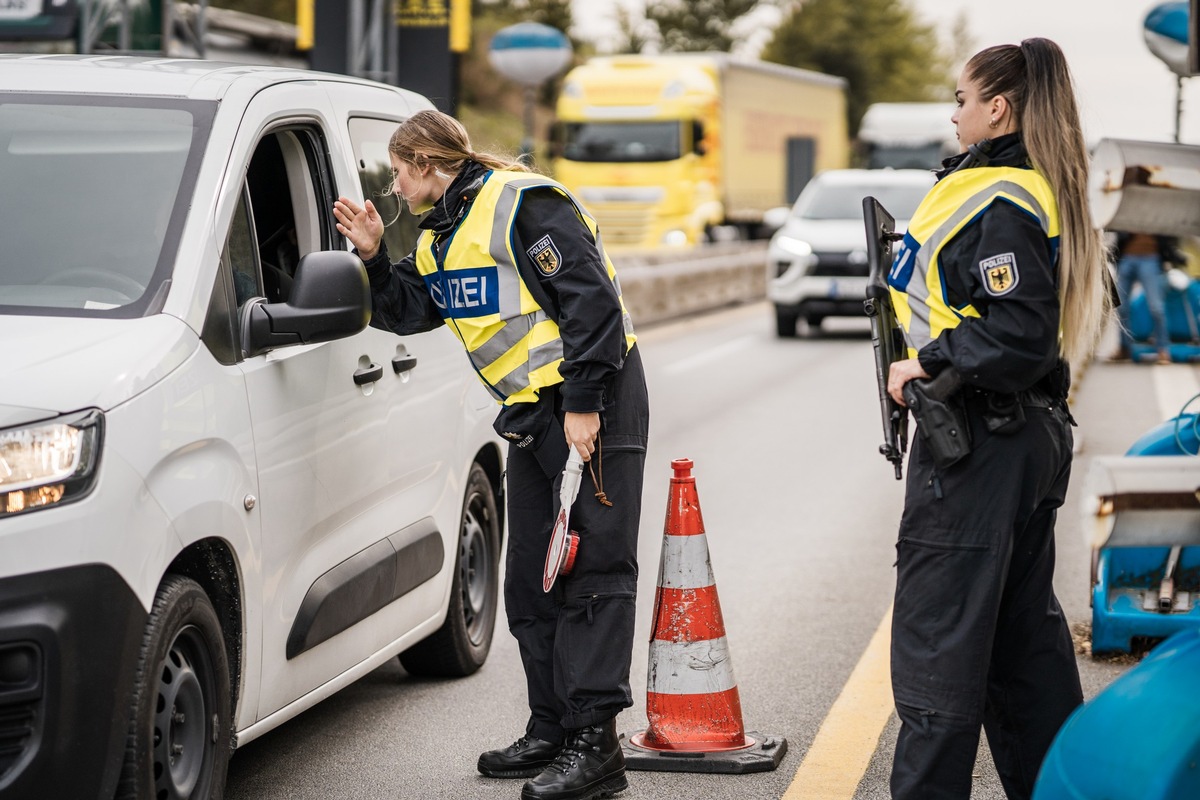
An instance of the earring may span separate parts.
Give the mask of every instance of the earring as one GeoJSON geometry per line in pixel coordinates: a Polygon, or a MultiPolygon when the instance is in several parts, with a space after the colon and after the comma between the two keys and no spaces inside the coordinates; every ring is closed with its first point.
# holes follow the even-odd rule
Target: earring
{"type": "Polygon", "coordinates": [[[997,120],[995,118],[991,118],[989,122],[989,127],[992,128],[996,128],[998,124],[997,120]]]}

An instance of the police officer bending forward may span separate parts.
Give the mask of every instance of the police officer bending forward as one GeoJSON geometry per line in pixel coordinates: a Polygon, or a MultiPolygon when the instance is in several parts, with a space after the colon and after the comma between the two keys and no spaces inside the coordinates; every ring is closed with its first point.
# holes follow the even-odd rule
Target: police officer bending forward
{"type": "Polygon", "coordinates": [[[1087,158],[1067,66],[1058,46],[1044,38],[982,50],[968,62],[958,83],[955,123],[963,155],[950,160],[911,221],[888,278],[911,358],[891,366],[888,391],[899,404],[907,381],[957,369],[965,386],[962,398],[973,451],[950,466],[938,467],[921,437],[914,442],[899,533],[892,643],[892,686],[901,724],[890,782],[896,800],[968,799],[981,724],[1008,798],[1029,798],[1041,763],[1058,727],[1083,699],[1071,637],[1053,588],[1055,511],[1064,501],[1072,458],[1072,436],[1066,402],[1069,376],[1065,360],[1093,349],[1106,308],[1100,235],[1091,228],[1087,202],[1087,158]]]}
{"type": "Polygon", "coordinates": [[[404,335],[447,325],[463,343],[472,366],[502,408],[495,427],[510,443],[507,465],[508,544],[504,592],[510,630],[518,642],[526,678],[530,716],[524,733],[510,746],[481,754],[477,770],[492,778],[527,777],[521,797],[560,800],[609,796],[626,788],[625,766],[615,727],[615,715],[632,704],[629,677],[635,609],[637,537],[648,426],[648,398],[636,338],[612,264],[601,246],[595,222],[562,186],[519,165],[472,151],[466,131],[455,119],[439,112],[422,110],[400,126],[390,139],[389,152],[395,175],[393,189],[415,213],[428,212],[414,253],[391,265],[382,241],[383,223],[368,199],[364,208],[343,197],[334,205],[339,231],[353,243],[368,269],[373,301],[373,325],[404,335]],[[542,589],[542,575],[557,503],[557,485],[571,445],[588,461],[583,487],[570,515],[581,540],[573,570],[547,594],[542,589]]]}

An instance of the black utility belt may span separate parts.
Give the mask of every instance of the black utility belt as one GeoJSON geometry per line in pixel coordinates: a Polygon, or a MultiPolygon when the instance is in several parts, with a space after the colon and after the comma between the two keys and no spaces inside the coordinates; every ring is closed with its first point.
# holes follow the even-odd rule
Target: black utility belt
{"type": "Polygon", "coordinates": [[[973,410],[983,408],[997,410],[1015,407],[1054,409],[1065,404],[1065,400],[1046,391],[1035,387],[1015,393],[1003,393],[966,386],[962,391],[963,399],[967,406],[973,410]]]}
{"type": "Polygon", "coordinates": [[[949,467],[968,455],[972,448],[971,424],[967,415],[977,417],[989,435],[1014,435],[1026,425],[1026,408],[1053,409],[1056,405],[1066,408],[1063,400],[1035,387],[1016,393],[1000,393],[963,385],[949,369],[930,381],[911,381],[905,385],[904,393],[909,409],[917,420],[918,428],[938,468],[949,467]]]}

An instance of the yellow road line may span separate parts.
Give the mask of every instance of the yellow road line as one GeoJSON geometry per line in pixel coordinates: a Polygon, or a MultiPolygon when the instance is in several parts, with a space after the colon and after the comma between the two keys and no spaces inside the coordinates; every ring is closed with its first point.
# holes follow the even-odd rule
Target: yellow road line
{"type": "Polygon", "coordinates": [[[889,719],[894,707],[890,684],[890,631],[892,611],[890,606],[887,612],[843,689],[820,728],[812,745],[807,752],[782,800],[852,800],[875,751],[881,734],[889,719]]]}

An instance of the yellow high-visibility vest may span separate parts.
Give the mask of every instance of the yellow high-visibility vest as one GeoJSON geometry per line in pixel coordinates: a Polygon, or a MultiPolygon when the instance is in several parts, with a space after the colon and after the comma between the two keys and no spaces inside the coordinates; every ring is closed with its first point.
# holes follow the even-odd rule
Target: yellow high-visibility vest
{"type": "MultiPolygon", "coordinates": [[[[941,251],[964,228],[978,219],[996,200],[1007,201],[1035,217],[1056,252],[1060,226],[1057,202],[1049,183],[1036,170],[1011,167],[981,167],[952,172],[933,187],[920,204],[895,255],[888,277],[889,288],[898,321],[903,327],[910,357],[916,357],[918,351],[946,330],[956,327],[964,318],[982,316],[971,304],[956,306],[948,299],[942,273],[941,251]]],[[[1004,264],[998,264],[996,276],[984,276],[1002,285],[1004,264]]]]}
{"type": "Polygon", "coordinates": [[[449,327],[462,342],[479,377],[496,399],[506,405],[537,401],[540,388],[563,382],[558,368],[563,359],[563,345],[556,322],[539,305],[522,278],[512,246],[512,230],[523,193],[536,188],[553,188],[569,200],[596,242],[621,305],[627,353],[637,339],[624,304],[614,266],[601,245],[596,222],[564,187],[547,177],[525,172],[496,170],[489,173],[459,226],[436,249],[434,233],[424,229],[416,246],[416,269],[424,278],[432,298],[449,327]]]}

